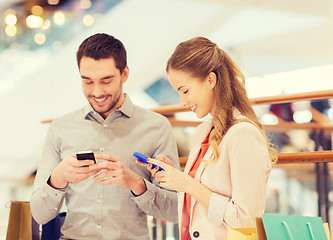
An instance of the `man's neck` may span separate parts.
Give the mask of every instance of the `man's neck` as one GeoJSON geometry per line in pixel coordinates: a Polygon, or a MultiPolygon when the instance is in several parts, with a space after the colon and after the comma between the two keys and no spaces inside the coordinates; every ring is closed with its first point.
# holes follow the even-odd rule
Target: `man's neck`
{"type": "Polygon", "coordinates": [[[125,93],[121,93],[121,95],[118,101],[112,110],[111,109],[108,113],[104,114],[100,114],[103,118],[104,120],[114,111],[121,108],[126,98],[126,94],[125,93]]]}

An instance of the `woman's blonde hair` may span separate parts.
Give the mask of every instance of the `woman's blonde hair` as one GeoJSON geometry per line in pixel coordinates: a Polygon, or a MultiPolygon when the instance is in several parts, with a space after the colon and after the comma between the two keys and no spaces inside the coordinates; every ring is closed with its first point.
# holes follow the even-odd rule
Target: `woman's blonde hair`
{"type": "Polygon", "coordinates": [[[216,76],[216,85],[213,90],[216,105],[213,117],[213,123],[214,127],[210,134],[209,143],[213,150],[213,158],[207,163],[212,163],[216,161],[219,155],[218,146],[224,136],[228,130],[234,123],[233,112],[234,107],[255,124],[265,138],[272,162],[276,162],[277,158],[277,153],[275,149],[264,132],[262,126],[257,117],[248,98],[245,88],[245,80],[244,76],[238,67],[228,55],[214,43],[203,37],[197,37],[181,43],[177,47],[167,63],[166,71],[168,72],[170,69],[183,71],[189,73],[192,77],[204,80],[212,71],[216,76]]]}

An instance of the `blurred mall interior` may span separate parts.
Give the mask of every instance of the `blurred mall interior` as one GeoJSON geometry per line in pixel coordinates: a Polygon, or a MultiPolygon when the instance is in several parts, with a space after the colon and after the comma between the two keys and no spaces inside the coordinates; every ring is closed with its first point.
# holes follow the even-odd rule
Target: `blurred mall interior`
{"type": "MultiPolygon", "coordinates": [[[[80,108],[87,103],[82,91],[75,55],[78,46],[85,38],[96,33],[105,32],[121,40],[127,49],[130,74],[124,88],[134,103],[148,109],[169,105],[179,105],[179,96],[168,83],[165,68],[167,60],[178,43],[196,36],[204,36],[216,43],[232,57],[246,76],[246,88],[250,99],[333,90],[333,0],[231,0],[17,0],[0,0],[0,120],[0,187],[0,239],[6,239],[10,201],[29,201],[35,172],[38,166],[45,137],[49,125],[48,121],[80,108]]],[[[281,153],[287,153],[330,150],[333,125],[332,94],[320,99],[302,99],[253,105],[259,118],[281,153]],[[283,127],[279,124],[287,122],[294,124],[283,127]]],[[[266,213],[291,214],[309,216],[321,216],[332,228],[333,218],[332,164],[326,163],[279,164],[273,168],[268,184],[266,207],[266,213]]],[[[176,226],[148,217],[152,239],[179,239],[176,226]]],[[[188,141],[195,128],[191,126],[174,127],[182,158],[188,155],[188,141]]],[[[182,112],[175,115],[179,121],[199,121],[192,112],[182,112]]]]}

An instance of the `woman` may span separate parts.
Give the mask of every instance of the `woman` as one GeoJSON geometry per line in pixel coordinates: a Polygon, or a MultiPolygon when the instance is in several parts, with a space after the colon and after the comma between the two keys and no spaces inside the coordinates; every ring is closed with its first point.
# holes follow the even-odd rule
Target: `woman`
{"type": "Polygon", "coordinates": [[[277,156],[276,152],[265,135],[247,96],[244,84],[244,76],[228,55],[214,43],[204,37],[197,37],[179,44],[170,58],[166,68],[170,84],[180,95],[180,100],[183,105],[189,107],[200,119],[209,114],[213,117],[199,126],[194,133],[191,146],[191,151],[184,172],[180,171],[173,167],[171,161],[164,156],[160,156],[156,159],[149,159],[150,163],[148,167],[161,186],[178,191],[178,207],[180,232],[181,240],[194,239],[203,239],[207,240],[220,239],[227,239],[227,228],[255,226],[255,218],[260,216],[264,212],[266,195],[266,185],[271,169],[271,162],[276,161],[277,156]],[[150,168],[152,163],[162,167],[164,171],[150,168]]]}

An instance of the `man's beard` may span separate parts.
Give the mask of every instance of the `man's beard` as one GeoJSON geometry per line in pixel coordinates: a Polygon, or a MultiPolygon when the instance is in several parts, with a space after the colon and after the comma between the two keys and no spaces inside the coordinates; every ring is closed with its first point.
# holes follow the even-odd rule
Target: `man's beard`
{"type": "MultiPolygon", "coordinates": [[[[118,103],[121,96],[122,91],[120,90],[122,89],[120,89],[117,96],[116,97],[110,104],[110,105],[107,110],[101,111],[97,109],[93,106],[94,105],[90,103],[90,104],[94,110],[95,111],[100,114],[102,115],[103,114],[107,113],[113,109],[117,104],[118,103]]],[[[113,95],[108,95],[108,96],[111,100],[113,97],[113,95]]]]}

